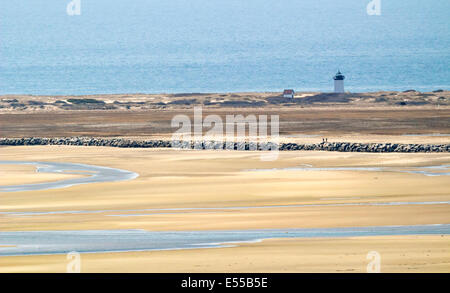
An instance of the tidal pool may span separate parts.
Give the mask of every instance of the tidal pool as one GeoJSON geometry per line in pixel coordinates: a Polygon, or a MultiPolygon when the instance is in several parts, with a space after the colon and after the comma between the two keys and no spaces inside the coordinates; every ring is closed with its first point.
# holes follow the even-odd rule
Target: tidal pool
{"type": "Polygon", "coordinates": [[[97,230],[75,231],[38,231],[0,232],[0,256],[28,255],[63,254],[73,251],[81,253],[120,252],[131,251],[170,250],[182,249],[212,248],[233,246],[237,243],[259,241],[264,239],[279,238],[316,238],[320,237],[333,238],[367,236],[412,235],[439,235],[450,234],[450,224],[439,224],[435,225],[389,226],[327,228],[281,229],[248,230],[226,231],[189,231],[153,232],[142,230],[97,230]]]}
{"type": "Polygon", "coordinates": [[[0,186],[0,192],[7,192],[30,191],[63,188],[81,184],[122,181],[135,179],[139,176],[138,174],[130,171],[106,167],[74,163],[44,162],[18,161],[0,161],[0,165],[32,165],[36,166],[36,171],[43,173],[57,173],[81,175],[86,175],[85,177],[41,183],[16,185],[0,186]]]}

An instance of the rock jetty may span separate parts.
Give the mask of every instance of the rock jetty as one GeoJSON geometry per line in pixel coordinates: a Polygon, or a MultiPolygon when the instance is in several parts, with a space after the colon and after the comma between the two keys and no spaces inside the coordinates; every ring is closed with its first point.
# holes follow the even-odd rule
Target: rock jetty
{"type": "MultiPolygon", "coordinates": [[[[263,143],[241,142],[231,142],[226,143],[214,141],[191,141],[175,142],[168,140],[132,140],[116,138],[75,137],[49,138],[29,137],[31,138],[0,138],[0,145],[7,146],[49,145],[89,146],[100,146],[126,148],[171,148],[206,149],[254,150],[271,150],[276,149],[277,145],[272,142],[263,143]]],[[[450,152],[450,144],[410,144],[388,143],[365,143],[343,142],[325,142],[316,144],[280,143],[277,148],[281,151],[298,151],[302,150],[317,151],[360,152],[381,153],[399,152],[402,153],[435,153],[450,152]]]]}

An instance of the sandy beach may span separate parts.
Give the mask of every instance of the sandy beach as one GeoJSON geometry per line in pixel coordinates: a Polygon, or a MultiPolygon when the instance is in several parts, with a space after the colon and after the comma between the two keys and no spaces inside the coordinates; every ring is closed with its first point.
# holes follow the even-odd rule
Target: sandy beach
{"type": "Polygon", "coordinates": [[[27,184],[48,182],[80,177],[83,175],[63,174],[44,174],[35,172],[37,167],[30,165],[6,165],[2,164],[0,170],[0,185],[6,185],[27,184]]]}
{"type": "MultiPolygon", "coordinates": [[[[86,184],[61,189],[24,192],[3,193],[0,199],[0,231],[90,230],[139,229],[158,231],[231,230],[286,228],[355,227],[401,225],[450,224],[450,205],[440,203],[450,201],[448,176],[426,176],[422,174],[404,172],[418,167],[449,165],[450,155],[445,153],[413,154],[388,154],[317,152],[280,152],[278,160],[271,162],[260,161],[260,152],[175,150],[165,149],[121,149],[101,147],[42,146],[2,147],[0,160],[13,160],[19,157],[23,160],[81,163],[123,169],[138,173],[139,177],[131,181],[86,184]],[[330,170],[295,170],[303,166],[313,166],[330,170]],[[392,168],[389,171],[366,171],[372,167],[392,168]],[[401,203],[396,205],[372,205],[391,202],[401,203]]],[[[449,271],[448,236],[402,236],[326,239],[300,239],[266,240],[261,243],[240,244],[234,248],[220,248],[174,251],[83,254],[84,272],[111,272],[124,271],[123,260],[129,264],[125,271],[166,271],[176,272],[245,271],[249,272],[286,271],[365,271],[365,253],[375,249],[387,249],[382,254],[388,265],[384,270],[393,272],[406,271],[449,271]],[[422,262],[426,259],[425,247],[431,249],[431,255],[440,261],[422,262]],[[274,264],[266,257],[279,254],[274,264]],[[214,263],[214,270],[206,263],[214,263]],[[162,267],[158,261],[167,263],[162,267]],[[252,265],[242,261],[248,259],[252,265]]],[[[1,257],[0,271],[59,271],[64,269],[64,255],[45,256],[1,257]]],[[[1,171],[10,170],[36,176],[41,180],[55,180],[54,174],[36,173],[32,168],[20,168],[12,166],[0,166],[1,171]]],[[[13,184],[18,180],[11,176],[2,178],[2,184],[13,184]]]]}
{"type": "MultiPolygon", "coordinates": [[[[81,254],[81,271],[88,273],[94,272],[159,273],[180,273],[185,272],[200,273],[250,273],[259,272],[282,273],[294,272],[365,273],[369,262],[366,257],[370,251],[377,251],[381,257],[381,272],[388,273],[410,272],[445,273],[449,271],[450,257],[448,244],[450,236],[407,236],[342,238],[336,239],[288,239],[280,240],[276,239],[268,240],[258,243],[244,243],[232,248],[223,248],[142,252],[81,254]]],[[[33,272],[37,273],[48,272],[55,272],[64,273],[68,262],[65,255],[28,256],[6,257],[0,258],[0,272],[33,272]]]]}

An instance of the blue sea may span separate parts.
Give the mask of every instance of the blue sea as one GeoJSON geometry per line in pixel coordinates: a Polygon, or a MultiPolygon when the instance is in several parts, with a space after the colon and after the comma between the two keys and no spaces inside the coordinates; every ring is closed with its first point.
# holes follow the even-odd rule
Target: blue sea
{"type": "Polygon", "coordinates": [[[3,0],[0,4],[0,94],[70,95],[120,93],[279,91],[285,88],[293,88],[299,91],[332,91],[333,76],[339,68],[346,77],[346,89],[352,92],[413,89],[424,91],[439,89],[450,89],[450,0],[380,0],[381,6],[380,15],[368,15],[366,8],[369,0],[80,0],[80,15],[68,15],[66,7],[72,0],[3,0]]]}

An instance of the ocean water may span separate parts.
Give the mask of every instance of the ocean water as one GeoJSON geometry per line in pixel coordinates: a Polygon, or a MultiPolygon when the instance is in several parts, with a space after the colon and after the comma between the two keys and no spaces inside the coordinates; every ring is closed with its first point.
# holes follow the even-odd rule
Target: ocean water
{"type": "Polygon", "coordinates": [[[190,92],[280,91],[284,88],[293,88],[299,91],[332,91],[332,76],[340,69],[346,76],[346,89],[354,92],[384,90],[421,90],[450,89],[450,0],[381,0],[381,15],[368,15],[365,9],[370,0],[129,0],[81,0],[81,15],[69,16],[66,12],[66,5],[72,0],[15,0],[0,2],[0,94],[41,94],[50,95],[73,94],[190,92]]]}

